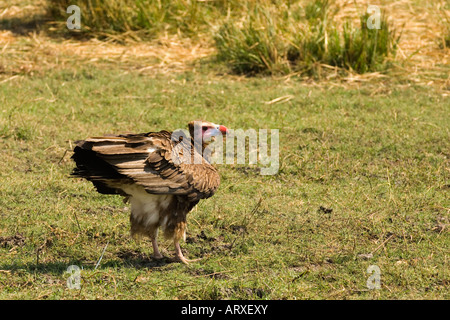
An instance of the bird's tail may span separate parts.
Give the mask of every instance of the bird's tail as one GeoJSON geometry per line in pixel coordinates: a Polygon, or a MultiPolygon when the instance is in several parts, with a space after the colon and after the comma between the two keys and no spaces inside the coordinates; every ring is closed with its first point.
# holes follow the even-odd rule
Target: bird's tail
{"type": "Polygon", "coordinates": [[[93,183],[99,193],[106,194],[122,194],[122,191],[113,187],[112,184],[116,181],[123,179],[125,177],[119,173],[109,164],[98,156],[94,151],[90,150],[89,145],[84,142],[86,141],[79,141],[74,149],[74,153],[71,158],[76,162],[76,167],[72,170],[71,176],[83,178],[93,183]]]}

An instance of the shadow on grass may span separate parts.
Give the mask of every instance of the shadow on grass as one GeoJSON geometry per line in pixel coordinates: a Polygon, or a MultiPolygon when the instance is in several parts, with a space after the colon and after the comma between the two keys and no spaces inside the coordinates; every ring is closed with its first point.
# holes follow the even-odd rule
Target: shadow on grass
{"type": "Polygon", "coordinates": [[[36,263],[23,264],[19,263],[5,264],[0,264],[0,269],[4,271],[9,271],[13,273],[28,273],[26,274],[35,273],[40,273],[45,274],[58,275],[62,274],[67,271],[67,269],[70,264],[65,263],[61,262],[52,262],[48,263],[40,263],[36,264],[36,263]]]}
{"type": "Polygon", "coordinates": [[[73,39],[80,40],[88,40],[91,38],[86,33],[79,30],[69,30],[66,26],[64,22],[55,22],[54,18],[48,13],[40,13],[24,17],[12,17],[0,19],[0,31],[9,31],[18,36],[25,36],[31,33],[40,33],[42,30],[48,36],[52,38],[73,39]]]}
{"type": "Polygon", "coordinates": [[[165,257],[162,259],[158,260],[151,258],[131,257],[131,258],[107,260],[100,263],[97,268],[95,263],[90,262],[88,263],[78,260],[74,260],[69,262],[56,262],[34,263],[23,264],[19,263],[5,264],[0,264],[0,270],[15,273],[25,273],[29,274],[33,273],[53,275],[61,275],[67,272],[69,266],[74,265],[83,270],[88,270],[92,271],[97,270],[102,270],[112,268],[123,268],[146,269],[152,269],[156,270],[165,266],[176,263],[170,259],[165,257]]]}
{"type": "Polygon", "coordinates": [[[37,32],[43,29],[46,24],[51,20],[47,15],[43,14],[37,14],[30,17],[24,18],[19,18],[15,17],[3,19],[0,19],[0,30],[7,30],[11,32],[16,35],[26,35],[32,32],[37,32]]]}

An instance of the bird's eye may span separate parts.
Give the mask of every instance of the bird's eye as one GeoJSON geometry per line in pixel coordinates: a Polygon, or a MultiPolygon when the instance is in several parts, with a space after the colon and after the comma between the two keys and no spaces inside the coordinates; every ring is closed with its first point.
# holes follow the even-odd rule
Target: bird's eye
{"type": "Polygon", "coordinates": [[[205,126],[203,126],[202,129],[204,131],[206,131],[208,128],[205,126]]]}

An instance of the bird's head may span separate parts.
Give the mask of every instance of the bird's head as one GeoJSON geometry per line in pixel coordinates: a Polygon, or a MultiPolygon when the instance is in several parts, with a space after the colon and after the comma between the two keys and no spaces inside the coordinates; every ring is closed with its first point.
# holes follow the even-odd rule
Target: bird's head
{"type": "Polygon", "coordinates": [[[210,122],[200,120],[197,120],[189,122],[188,126],[191,137],[200,138],[200,134],[201,136],[202,143],[214,141],[217,136],[221,136],[227,133],[228,129],[224,126],[210,122]]]}

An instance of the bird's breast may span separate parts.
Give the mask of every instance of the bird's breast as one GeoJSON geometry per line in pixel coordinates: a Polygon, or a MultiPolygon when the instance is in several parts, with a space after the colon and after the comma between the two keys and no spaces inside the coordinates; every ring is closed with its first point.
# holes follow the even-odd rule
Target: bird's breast
{"type": "Polygon", "coordinates": [[[143,187],[135,185],[131,185],[129,186],[122,187],[122,190],[130,196],[131,212],[133,219],[144,227],[151,225],[159,225],[166,212],[174,201],[174,195],[168,195],[148,194],[143,187]]]}

